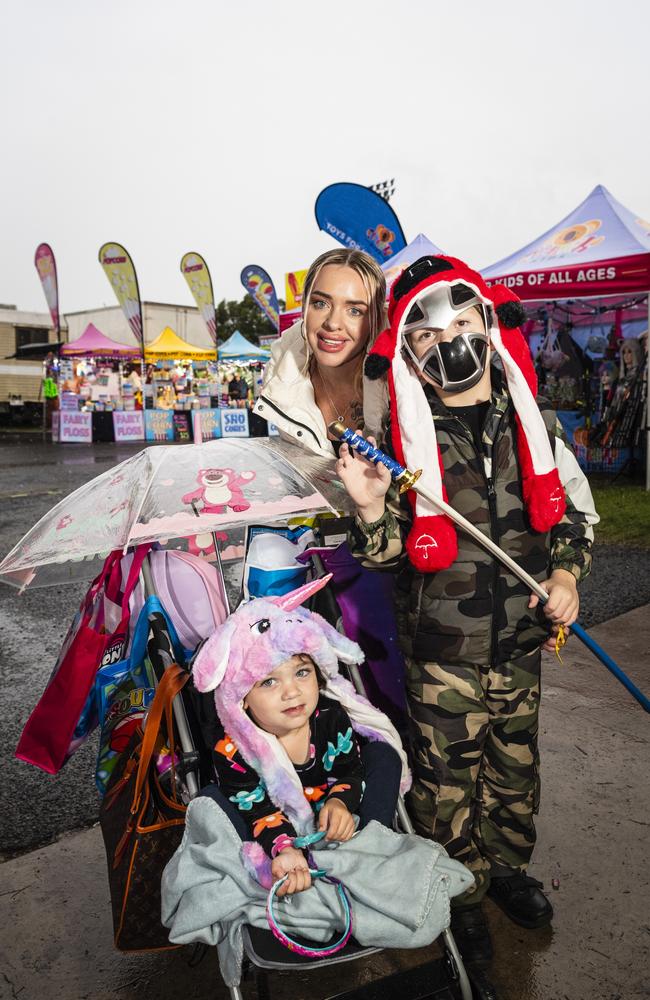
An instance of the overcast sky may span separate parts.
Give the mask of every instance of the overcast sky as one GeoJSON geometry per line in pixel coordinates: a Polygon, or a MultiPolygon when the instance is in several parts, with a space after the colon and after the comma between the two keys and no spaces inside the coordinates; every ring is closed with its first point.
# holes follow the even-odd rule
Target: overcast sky
{"type": "Polygon", "coordinates": [[[90,0],[5,0],[0,17],[1,187],[0,302],[45,312],[46,305],[32,260],[37,243],[47,241],[56,252],[62,312],[116,304],[97,259],[98,247],[109,239],[123,243],[133,256],[143,299],[192,304],[179,268],[180,256],[189,249],[203,253],[211,270],[216,298],[242,296],[238,273],[248,262],[266,266],[283,297],[285,271],[303,267],[334,242],[316,228],[312,205],[321,188],[340,179],[368,185],[395,176],[397,188],[392,201],[408,240],[422,231],[440,246],[480,268],[504,257],[557,223],[600,182],[637,214],[650,219],[648,5],[635,0],[548,0],[544,3],[413,0],[328,0],[319,4],[293,0],[112,0],[111,4],[90,0]]]}

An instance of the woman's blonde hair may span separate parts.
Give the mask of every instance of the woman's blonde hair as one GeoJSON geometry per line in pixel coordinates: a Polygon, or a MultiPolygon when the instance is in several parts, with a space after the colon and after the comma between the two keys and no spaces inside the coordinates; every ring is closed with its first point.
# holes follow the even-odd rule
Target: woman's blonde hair
{"type": "MultiPolygon", "coordinates": [[[[358,274],[363,282],[368,298],[369,335],[366,352],[372,347],[378,335],[386,327],[386,283],[385,276],[378,263],[369,255],[362,250],[354,249],[337,248],[325,252],[315,259],[308,270],[303,289],[302,304],[303,321],[308,309],[311,292],[323,267],[330,265],[350,267],[358,274]]],[[[358,391],[362,394],[363,366],[364,354],[359,359],[359,370],[357,375],[358,391]]],[[[307,368],[311,374],[311,358],[309,358],[307,368]]]]}

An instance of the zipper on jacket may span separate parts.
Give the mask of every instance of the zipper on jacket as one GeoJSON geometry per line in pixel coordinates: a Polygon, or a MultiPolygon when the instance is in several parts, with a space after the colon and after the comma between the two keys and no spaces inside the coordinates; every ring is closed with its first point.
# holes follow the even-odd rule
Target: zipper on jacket
{"type": "MultiPolygon", "coordinates": [[[[497,621],[495,611],[499,580],[499,564],[497,558],[493,557],[492,591],[493,589],[492,603],[490,657],[490,665],[494,668],[498,644],[498,636],[497,621]]],[[[498,520],[496,506],[496,492],[493,478],[487,476],[484,472],[487,490],[488,505],[492,539],[498,546],[500,539],[498,527],[498,520]]]]}
{"type": "Polygon", "coordinates": [[[314,440],[320,449],[324,448],[315,432],[308,426],[290,417],[275,404],[268,399],[269,398],[262,395],[258,398],[278,414],[289,422],[303,429],[313,436],[314,440]]]}
{"type": "MultiPolygon", "coordinates": [[[[494,479],[495,467],[496,446],[500,427],[505,411],[500,414],[495,427],[494,437],[492,442],[491,473],[489,477],[485,471],[485,455],[481,454],[481,465],[486,485],[492,540],[496,545],[500,545],[500,534],[496,503],[496,492],[494,479]]],[[[494,668],[498,649],[498,635],[497,620],[495,612],[500,572],[500,567],[498,559],[493,556],[493,565],[492,584],[493,592],[492,603],[490,657],[490,666],[494,668]]]]}
{"type": "MultiPolygon", "coordinates": [[[[500,538],[496,505],[496,493],[493,475],[488,478],[485,468],[485,454],[483,448],[479,451],[472,431],[460,418],[443,415],[434,415],[434,421],[442,426],[446,423],[454,430],[461,429],[464,437],[473,445],[474,449],[486,487],[491,538],[498,546],[500,538]]],[[[498,591],[499,573],[499,564],[497,559],[493,556],[492,591],[492,606],[490,640],[490,666],[494,666],[498,644],[498,631],[494,608],[498,591]]],[[[494,473],[494,454],[496,442],[504,411],[500,415],[495,428],[493,447],[492,473],[494,473]]]]}

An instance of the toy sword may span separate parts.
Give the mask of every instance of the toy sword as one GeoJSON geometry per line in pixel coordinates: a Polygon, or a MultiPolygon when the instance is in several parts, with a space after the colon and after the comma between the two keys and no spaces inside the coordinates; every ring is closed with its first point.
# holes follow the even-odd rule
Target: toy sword
{"type": "MultiPolygon", "coordinates": [[[[393,480],[401,492],[412,489],[446,515],[457,525],[470,534],[473,538],[511,571],[545,604],[548,600],[548,594],[525,570],[487,536],[446,502],[430,493],[419,481],[422,470],[412,472],[374,446],[357,432],[347,427],[340,421],[333,421],[328,428],[330,433],[372,463],[384,465],[390,472],[393,480]]],[[[581,626],[574,622],[570,627],[573,632],[626,688],[646,711],[650,713],[650,700],[581,626]]]]}

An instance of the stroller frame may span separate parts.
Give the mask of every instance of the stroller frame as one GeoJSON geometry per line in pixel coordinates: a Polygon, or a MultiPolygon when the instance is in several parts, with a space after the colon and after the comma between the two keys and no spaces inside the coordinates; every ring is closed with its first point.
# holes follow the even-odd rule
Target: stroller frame
{"type": "MultiPolygon", "coordinates": [[[[325,959],[314,960],[288,952],[286,961],[275,961],[260,953],[255,940],[265,934],[265,941],[278,945],[270,930],[261,930],[244,926],[243,941],[246,958],[257,970],[258,1000],[270,1000],[268,970],[292,971],[297,968],[315,969],[334,964],[342,964],[386,950],[378,947],[362,946],[353,940],[338,954],[325,959]]],[[[184,702],[181,694],[174,699],[173,708],[175,725],[178,729],[183,771],[191,799],[199,793],[199,755],[193,740],[184,702]]],[[[466,970],[451,931],[448,927],[441,933],[446,968],[457,993],[458,1000],[472,1000],[475,996],[466,970]]],[[[403,797],[399,795],[396,811],[396,825],[405,833],[415,833],[407,812],[403,797]]],[[[143,562],[141,574],[144,591],[147,597],[155,593],[148,557],[143,562]]],[[[365,696],[365,689],[358,667],[348,667],[351,681],[358,693],[365,696]]],[[[329,592],[335,626],[342,631],[341,615],[334,596],[329,592]]],[[[244,1000],[240,985],[228,987],[231,1000],[244,1000]]],[[[324,575],[324,566],[316,553],[311,557],[317,575],[324,575]]],[[[366,986],[353,993],[338,994],[341,1000],[357,995],[362,1000],[366,986]]],[[[168,655],[167,651],[160,650],[162,667],[166,670],[168,655]]],[[[384,980],[377,980],[372,985],[376,986],[384,980]]],[[[486,1000],[493,994],[485,993],[486,1000]]],[[[225,593],[222,574],[222,585],[225,593]]]]}

